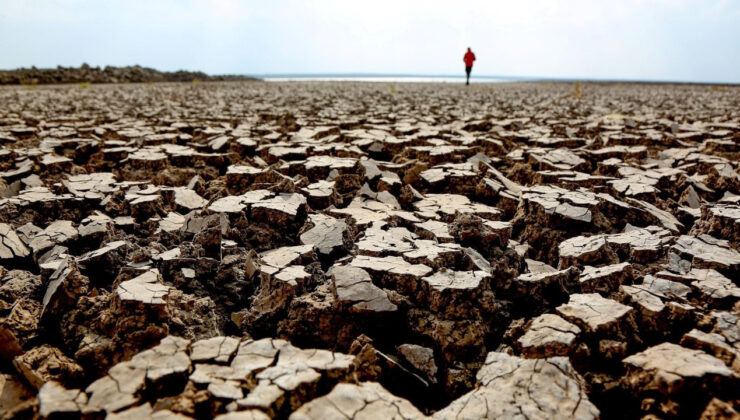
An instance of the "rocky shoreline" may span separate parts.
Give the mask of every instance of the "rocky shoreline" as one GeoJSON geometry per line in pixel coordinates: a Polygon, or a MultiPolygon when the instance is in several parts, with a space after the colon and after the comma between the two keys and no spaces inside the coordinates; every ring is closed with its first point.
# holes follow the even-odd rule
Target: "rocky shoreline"
{"type": "Polygon", "coordinates": [[[165,72],[139,66],[129,66],[121,67],[107,66],[103,68],[84,65],[77,67],[62,67],[43,69],[38,69],[34,67],[9,70],[0,70],[0,85],[36,85],[40,84],[101,83],[145,83],[168,82],[217,81],[236,81],[259,80],[254,77],[234,75],[217,75],[213,76],[200,72],[185,71],[165,72]]]}
{"type": "Polygon", "coordinates": [[[739,418],[740,386],[740,88],[630,84],[509,84],[479,85],[352,83],[194,83],[114,85],[83,89],[73,86],[0,88],[0,358],[0,418],[315,419],[504,419],[739,418]]]}

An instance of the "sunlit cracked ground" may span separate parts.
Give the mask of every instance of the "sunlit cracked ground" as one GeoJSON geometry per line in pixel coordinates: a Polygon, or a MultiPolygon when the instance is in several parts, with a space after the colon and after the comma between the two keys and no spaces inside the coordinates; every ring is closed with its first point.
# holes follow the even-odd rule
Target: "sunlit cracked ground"
{"type": "Polygon", "coordinates": [[[504,84],[480,85],[353,83],[249,83],[0,87],[0,400],[0,411],[8,418],[71,416],[122,418],[324,419],[341,418],[635,418],[645,416],[735,418],[740,407],[740,220],[740,87],[632,84],[504,84]]]}

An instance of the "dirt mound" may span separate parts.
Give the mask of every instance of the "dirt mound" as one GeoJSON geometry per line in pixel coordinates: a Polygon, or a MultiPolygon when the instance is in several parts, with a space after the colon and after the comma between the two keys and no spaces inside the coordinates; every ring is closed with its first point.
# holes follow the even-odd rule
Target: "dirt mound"
{"type": "Polygon", "coordinates": [[[84,65],[77,67],[61,67],[45,69],[25,68],[10,70],[0,70],[0,85],[27,85],[50,84],[89,83],[136,83],[169,82],[214,81],[239,80],[258,80],[249,76],[226,75],[211,76],[201,72],[184,71],[166,72],[160,71],[150,68],[138,66],[131,66],[119,67],[107,66],[103,68],[84,65]]]}

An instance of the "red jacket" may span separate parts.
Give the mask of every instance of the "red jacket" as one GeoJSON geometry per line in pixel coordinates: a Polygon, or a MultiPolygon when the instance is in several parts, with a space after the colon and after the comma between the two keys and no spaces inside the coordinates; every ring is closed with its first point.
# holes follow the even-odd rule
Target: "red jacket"
{"type": "Polygon", "coordinates": [[[463,59],[467,67],[471,67],[476,59],[475,54],[470,50],[468,50],[465,54],[463,59]]]}

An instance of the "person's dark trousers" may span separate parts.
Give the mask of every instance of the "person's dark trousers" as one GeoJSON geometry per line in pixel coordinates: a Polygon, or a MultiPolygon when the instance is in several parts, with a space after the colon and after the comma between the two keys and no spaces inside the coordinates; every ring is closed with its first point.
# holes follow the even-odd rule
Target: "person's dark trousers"
{"type": "Polygon", "coordinates": [[[469,81],[470,75],[472,68],[472,66],[466,66],[465,70],[466,72],[466,85],[469,85],[469,81]]]}

